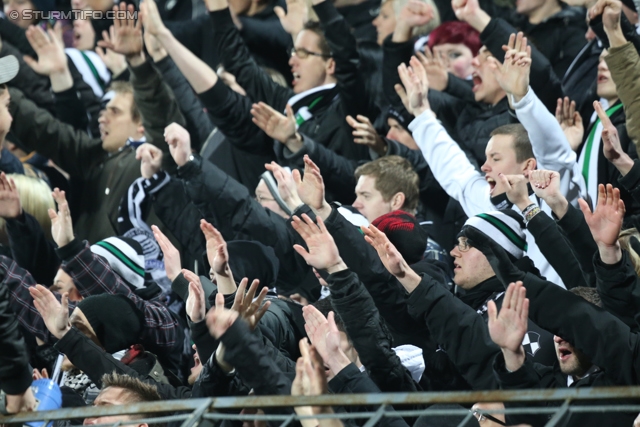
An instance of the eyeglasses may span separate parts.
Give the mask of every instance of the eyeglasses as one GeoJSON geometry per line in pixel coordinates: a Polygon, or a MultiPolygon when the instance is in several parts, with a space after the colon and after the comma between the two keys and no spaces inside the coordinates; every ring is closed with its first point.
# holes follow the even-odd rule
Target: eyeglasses
{"type": "Polygon", "coordinates": [[[458,240],[457,247],[460,252],[466,252],[470,250],[472,246],[469,243],[467,238],[465,237],[459,237],[458,240]]]}
{"type": "Polygon", "coordinates": [[[290,56],[296,56],[301,59],[305,59],[309,56],[315,56],[324,58],[328,58],[331,56],[320,53],[314,52],[312,52],[303,48],[298,48],[292,47],[289,51],[290,56]]]}
{"type": "Polygon", "coordinates": [[[258,203],[275,201],[275,199],[273,198],[265,197],[259,194],[256,194],[255,199],[258,203]]]}
{"type": "Polygon", "coordinates": [[[476,409],[470,409],[470,411],[477,420],[480,423],[487,420],[491,421],[498,424],[502,426],[508,425],[504,422],[490,415],[485,413],[481,413],[480,410],[476,409]]]}

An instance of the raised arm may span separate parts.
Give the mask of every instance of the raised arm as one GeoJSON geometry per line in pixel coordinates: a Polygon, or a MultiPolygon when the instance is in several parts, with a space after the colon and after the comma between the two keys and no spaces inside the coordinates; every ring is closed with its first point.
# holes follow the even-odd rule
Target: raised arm
{"type": "Polygon", "coordinates": [[[489,184],[470,162],[460,147],[449,135],[441,124],[436,120],[435,113],[431,110],[428,98],[428,81],[425,69],[421,61],[413,57],[408,69],[404,64],[398,68],[405,89],[397,85],[395,90],[400,90],[401,97],[408,111],[416,116],[409,126],[416,142],[426,161],[430,166],[435,178],[448,195],[461,203],[465,213],[469,216],[488,211],[493,209],[488,196],[489,184]]]}
{"type": "MultiPolygon", "coordinates": [[[[638,375],[640,362],[638,358],[639,336],[631,331],[629,327],[613,315],[578,296],[561,288],[556,285],[530,273],[524,273],[514,268],[503,249],[479,232],[473,235],[474,246],[483,252],[494,270],[504,283],[510,283],[509,277],[521,277],[530,301],[529,318],[539,326],[553,334],[561,337],[589,357],[592,363],[606,371],[609,378],[617,385],[636,385],[640,379],[638,375]]],[[[604,257],[608,257],[607,253],[603,252],[604,257]]]]}
{"type": "Polygon", "coordinates": [[[235,76],[240,86],[244,88],[251,99],[255,102],[264,102],[278,111],[283,111],[289,99],[293,95],[292,91],[277,84],[262,70],[251,56],[232,19],[227,0],[207,0],[206,4],[213,24],[214,38],[218,54],[225,69],[235,76]]]}

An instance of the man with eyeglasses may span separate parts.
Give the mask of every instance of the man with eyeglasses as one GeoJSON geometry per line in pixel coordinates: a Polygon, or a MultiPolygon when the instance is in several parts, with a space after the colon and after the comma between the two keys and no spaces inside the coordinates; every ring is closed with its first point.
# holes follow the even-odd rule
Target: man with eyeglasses
{"type": "Polygon", "coordinates": [[[363,79],[358,78],[359,58],[354,37],[344,19],[330,1],[314,1],[314,9],[321,22],[309,21],[295,37],[294,46],[290,51],[289,63],[293,77],[291,89],[278,86],[252,59],[233,22],[226,0],[206,0],[213,24],[215,38],[222,63],[227,71],[236,76],[237,81],[245,90],[249,98],[255,103],[252,109],[253,121],[272,138],[281,142],[274,145],[278,163],[295,167],[304,167],[302,159],[306,151],[305,146],[318,144],[350,160],[367,159],[367,151],[365,147],[353,143],[352,130],[345,120],[346,115],[368,114],[370,107],[363,79]],[[275,124],[275,132],[268,131],[262,124],[270,121],[275,124]]]}

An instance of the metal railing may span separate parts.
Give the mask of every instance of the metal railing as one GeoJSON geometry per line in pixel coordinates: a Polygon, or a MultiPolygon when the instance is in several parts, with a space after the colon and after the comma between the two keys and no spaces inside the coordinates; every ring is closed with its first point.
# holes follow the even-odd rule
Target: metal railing
{"type": "Polygon", "coordinates": [[[609,387],[605,388],[547,389],[509,391],[503,390],[435,393],[431,392],[359,394],[343,394],[312,396],[256,396],[200,398],[140,403],[115,406],[68,408],[52,411],[24,413],[0,417],[0,424],[91,418],[135,414],[145,414],[145,418],[106,424],[116,427],[128,424],[182,422],[182,427],[194,427],[204,420],[251,420],[282,421],[280,427],[287,427],[292,421],[311,418],[367,419],[364,427],[372,427],[384,417],[454,416],[463,417],[459,427],[477,425],[468,409],[462,408],[431,408],[426,405],[446,404],[471,404],[481,402],[517,402],[526,403],[557,402],[557,406],[545,407],[523,407],[500,410],[490,410],[491,414],[501,413],[510,414],[550,414],[550,419],[546,427],[556,426],[569,415],[574,413],[631,412],[640,412],[640,387],[609,387]],[[339,412],[314,416],[303,416],[295,414],[257,414],[243,415],[226,413],[221,411],[257,408],[280,408],[294,406],[331,406],[347,408],[353,406],[368,406],[376,409],[366,412],[339,412]],[[405,405],[425,405],[423,409],[393,411],[392,405],[400,408],[405,405]],[[619,401],[638,400],[638,404],[630,405],[619,401]],[[588,404],[595,400],[605,400],[611,403],[588,404]]]}

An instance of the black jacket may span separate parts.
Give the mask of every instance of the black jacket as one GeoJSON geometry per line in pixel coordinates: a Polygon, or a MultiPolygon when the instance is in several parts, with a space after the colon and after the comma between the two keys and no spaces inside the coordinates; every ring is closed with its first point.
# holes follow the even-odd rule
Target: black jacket
{"type": "MultiPolygon", "coordinates": [[[[520,280],[524,283],[529,301],[529,319],[551,333],[564,339],[589,358],[596,368],[590,375],[572,383],[572,387],[589,386],[614,386],[637,385],[640,381],[639,371],[640,363],[640,336],[630,330],[629,326],[605,310],[595,306],[582,298],[556,285],[530,273],[525,273],[514,266],[503,249],[480,232],[469,229],[466,234],[473,245],[485,255],[499,279],[505,286],[509,283],[520,280]]],[[[559,374],[556,366],[550,368],[526,363],[518,371],[510,373],[505,370],[501,356],[497,356],[495,368],[496,374],[501,387],[506,389],[521,388],[525,389],[567,387],[567,377],[559,374]]],[[[637,414],[626,413],[586,414],[573,414],[565,426],[630,425],[637,414]]],[[[542,425],[547,421],[547,417],[535,416],[509,417],[506,424],[528,423],[535,426],[542,425]]],[[[620,262],[620,268],[626,268],[624,264],[620,262]]],[[[583,278],[578,277],[574,280],[578,282],[583,278]]],[[[596,268],[599,260],[597,255],[596,268]]]]}
{"type": "Polygon", "coordinates": [[[20,217],[6,220],[6,229],[10,244],[12,257],[17,264],[24,269],[31,272],[36,282],[48,286],[53,285],[53,280],[60,266],[60,260],[55,252],[55,244],[47,239],[42,228],[35,218],[24,211],[20,217]]]}
{"type": "Polygon", "coordinates": [[[622,260],[618,263],[614,265],[608,265],[603,263],[598,255],[594,255],[593,262],[595,269],[595,274],[597,279],[596,286],[602,302],[603,308],[620,319],[635,332],[639,332],[638,322],[635,319],[639,311],[640,305],[640,291],[639,280],[634,268],[630,260],[628,252],[623,250],[622,260]]]}
{"type": "MultiPolygon", "coordinates": [[[[527,273],[524,282],[530,302],[529,317],[552,333],[563,338],[586,355],[597,368],[590,375],[574,382],[570,387],[599,387],[637,385],[640,380],[638,375],[640,344],[639,335],[631,331],[628,326],[606,311],[551,283],[527,273]]],[[[496,359],[495,372],[502,389],[526,388],[554,388],[567,387],[567,377],[560,372],[557,365],[552,368],[526,364],[514,373],[507,372],[504,365],[501,355],[496,359]]],[[[572,414],[564,425],[573,426],[631,425],[637,413],[584,413],[572,414]]],[[[548,418],[540,416],[523,416],[515,417],[507,416],[507,424],[529,423],[535,426],[544,424],[548,418]]],[[[624,404],[638,402],[618,402],[624,404]]],[[[594,406],[599,403],[591,402],[594,406]]]]}
{"type": "Polygon", "coordinates": [[[273,141],[252,122],[252,117],[250,113],[252,102],[248,97],[240,95],[228,87],[222,80],[218,79],[215,85],[198,96],[207,109],[211,121],[216,127],[216,134],[211,135],[207,140],[207,144],[201,154],[210,161],[236,180],[245,185],[252,194],[260,181],[260,177],[264,170],[264,165],[276,159],[273,147],[273,141]]]}
{"type": "Polygon", "coordinates": [[[73,326],[54,346],[57,350],[66,355],[74,366],[86,374],[99,388],[102,384],[102,376],[114,372],[135,377],[155,386],[163,399],[182,399],[191,397],[191,388],[182,386],[176,387],[158,380],[164,375],[159,364],[155,365],[153,369],[142,374],[136,370],[115,359],[98,346],[89,338],[73,326]]]}
{"type": "Polygon", "coordinates": [[[411,375],[401,362],[399,358],[393,350],[393,340],[373,300],[356,274],[348,269],[330,275],[326,278],[331,294],[331,304],[344,323],[346,331],[370,377],[383,392],[409,392],[420,391],[421,387],[413,380],[411,375]]]}
{"type": "Polygon", "coordinates": [[[189,132],[191,139],[191,146],[195,151],[199,151],[214,127],[205,111],[204,107],[184,76],[169,55],[164,58],[155,63],[155,67],[160,71],[166,84],[172,89],[179,107],[185,118],[186,124],[186,128],[189,132]]]}
{"type": "Polygon", "coordinates": [[[569,204],[567,212],[564,217],[557,222],[558,226],[562,229],[572,247],[574,254],[580,265],[585,282],[584,284],[577,282],[576,286],[582,286],[595,287],[596,282],[592,260],[593,256],[597,250],[597,246],[592,236],[583,214],[580,210],[569,204]]]}
{"type": "MultiPolygon", "coordinates": [[[[345,120],[346,115],[365,114],[368,104],[363,80],[358,78],[358,58],[355,44],[342,43],[348,50],[331,52],[336,60],[337,97],[314,112],[313,117],[300,125],[299,132],[334,151],[350,159],[358,160],[366,155],[365,147],[354,144],[351,135],[352,130],[345,120]]],[[[276,110],[283,112],[288,101],[294,94],[292,90],[278,85],[263,71],[251,57],[246,47],[242,41],[227,9],[210,13],[214,26],[214,35],[219,56],[226,70],[235,75],[238,82],[245,90],[253,102],[264,102],[276,110]]],[[[335,30],[335,37],[351,37],[347,26],[330,3],[325,2],[313,8],[322,16],[323,27],[328,34],[335,30]],[[327,25],[327,21],[336,25],[327,25]]],[[[284,144],[276,143],[275,148],[278,160],[294,167],[286,161],[284,144]]]]}
{"type": "Polygon", "coordinates": [[[581,7],[573,7],[561,2],[562,10],[538,24],[531,24],[526,15],[514,14],[511,19],[512,24],[525,33],[530,44],[536,47],[550,62],[556,75],[561,79],[586,42],[584,35],[587,29],[585,21],[585,9],[581,7]]]}
{"type": "MultiPolygon", "coordinates": [[[[251,197],[247,189],[227,175],[217,167],[195,155],[194,160],[179,168],[178,174],[184,181],[184,187],[187,197],[172,190],[173,186],[168,185],[158,192],[157,199],[162,192],[164,197],[170,198],[163,205],[171,211],[161,214],[163,218],[170,215],[174,219],[166,226],[173,230],[181,228],[195,232],[199,226],[199,219],[204,218],[211,222],[222,234],[225,240],[256,240],[267,246],[273,247],[280,262],[280,267],[277,285],[279,291],[288,295],[301,286],[311,270],[301,257],[293,249],[293,244],[302,240],[285,219],[263,207],[251,197]],[[195,222],[191,219],[187,224],[181,224],[185,219],[178,216],[185,210],[184,205],[176,205],[176,195],[183,203],[191,200],[197,209],[190,218],[194,217],[198,213],[202,215],[195,222]]],[[[195,239],[202,242],[202,233],[198,231],[199,236],[183,234],[183,240],[195,239]]],[[[201,243],[198,247],[198,258],[205,246],[201,243]]]]}
{"type": "Polygon", "coordinates": [[[26,391],[31,384],[32,380],[31,371],[29,365],[29,357],[24,340],[20,331],[18,321],[11,308],[10,297],[10,289],[6,286],[0,286],[0,346],[2,350],[0,353],[0,389],[8,394],[16,395],[21,394],[26,391]]]}
{"type": "MultiPolygon", "coordinates": [[[[566,237],[563,235],[555,221],[542,210],[528,222],[527,228],[531,233],[535,240],[536,244],[546,259],[559,275],[563,282],[569,286],[575,284],[574,277],[581,276],[587,279],[587,275],[583,272],[571,246],[566,237]]],[[[585,239],[591,234],[589,232],[585,239]]],[[[577,210],[571,206],[571,209],[577,210]]],[[[582,220],[584,223],[584,216],[582,220]]]]}

